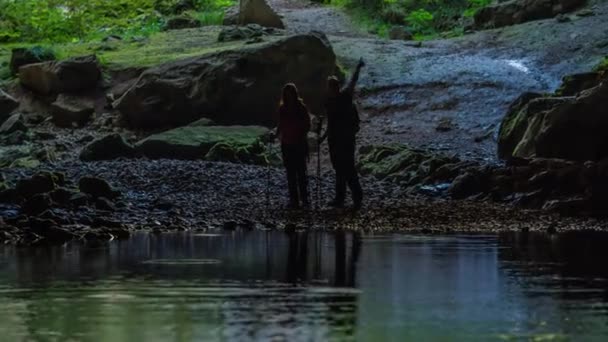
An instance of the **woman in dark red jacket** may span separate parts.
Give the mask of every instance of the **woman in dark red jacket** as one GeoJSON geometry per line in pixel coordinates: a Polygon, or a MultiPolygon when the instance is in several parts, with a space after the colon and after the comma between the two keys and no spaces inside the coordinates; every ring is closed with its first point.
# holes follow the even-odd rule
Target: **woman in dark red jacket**
{"type": "Polygon", "coordinates": [[[308,207],[309,203],[307,187],[307,172],[308,146],[307,135],[310,129],[310,117],[307,109],[303,101],[299,96],[298,90],[294,84],[290,83],[284,86],[282,94],[282,98],[278,112],[278,120],[277,135],[281,143],[283,162],[286,169],[290,199],[289,208],[298,208],[301,200],[303,206],[308,207]]]}

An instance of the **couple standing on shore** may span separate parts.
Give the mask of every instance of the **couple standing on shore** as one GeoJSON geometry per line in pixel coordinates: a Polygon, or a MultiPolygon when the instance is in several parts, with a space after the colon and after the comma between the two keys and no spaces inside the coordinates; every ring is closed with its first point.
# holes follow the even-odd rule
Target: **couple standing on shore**
{"type": "MultiPolygon", "coordinates": [[[[341,89],[339,79],[334,76],[329,77],[327,83],[328,93],[325,105],[325,113],[327,117],[327,129],[321,137],[321,121],[319,120],[318,132],[319,136],[317,143],[321,144],[327,137],[329,146],[331,162],[336,174],[335,185],[335,197],[328,205],[335,207],[343,207],[345,199],[347,183],[351,191],[355,209],[360,209],[362,202],[363,195],[355,165],[355,153],[356,135],[359,130],[359,116],[353,100],[354,91],[361,69],[365,64],[361,58],[347,86],[341,89]]],[[[290,201],[289,208],[298,208],[301,204],[305,207],[309,207],[307,176],[308,144],[307,135],[310,130],[310,115],[306,106],[300,97],[297,88],[292,82],[283,87],[282,98],[278,112],[278,122],[276,134],[281,144],[283,161],[286,169],[290,201]]]]}

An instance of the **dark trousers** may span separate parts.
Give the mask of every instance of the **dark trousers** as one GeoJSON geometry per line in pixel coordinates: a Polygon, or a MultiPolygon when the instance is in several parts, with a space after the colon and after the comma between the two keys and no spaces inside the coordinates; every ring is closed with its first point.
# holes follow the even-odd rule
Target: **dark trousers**
{"type": "Polygon", "coordinates": [[[329,145],[331,162],[336,174],[336,180],[335,189],[336,187],[335,201],[340,203],[344,201],[346,193],[346,185],[348,184],[355,204],[360,204],[363,198],[363,194],[355,164],[355,139],[348,138],[335,141],[330,140],[329,145]]]}
{"type": "Polygon", "coordinates": [[[308,204],[307,164],[308,150],[307,142],[299,144],[282,144],[282,152],[283,162],[286,169],[288,183],[289,195],[291,204],[299,204],[299,199],[303,204],[308,204]]]}

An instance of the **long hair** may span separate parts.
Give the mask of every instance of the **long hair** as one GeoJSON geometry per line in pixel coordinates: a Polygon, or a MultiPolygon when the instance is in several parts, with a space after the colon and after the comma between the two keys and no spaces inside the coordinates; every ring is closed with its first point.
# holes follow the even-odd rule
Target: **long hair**
{"type": "Polygon", "coordinates": [[[304,102],[300,96],[297,88],[294,83],[288,83],[283,87],[282,94],[280,103],[280,107],[287,107],[300,109],[302,108],[306,108],[304,102]],[[287,103],[288,101],[289,94],[291,94],[291,98],[294,103],[287,103]]]}

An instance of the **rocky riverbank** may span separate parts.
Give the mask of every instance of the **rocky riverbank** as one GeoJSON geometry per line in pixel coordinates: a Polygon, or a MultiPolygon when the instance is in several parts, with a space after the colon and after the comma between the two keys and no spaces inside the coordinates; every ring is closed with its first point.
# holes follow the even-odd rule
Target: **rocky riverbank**
{"type": "MultiPolygon", "coordinates": [[[[295,10],[287,18],[285,30],[264,28],[254,25],[171,30],[163,33],[164,44],[113,42],[114,49],[57,60],[53,54],[16,48],[10,65],[17,78],[0,88],[0,214],[0,242],[17,244],[60,243],[73,239],[101,241],[129,236],[133,230],[294,229],[352,229],[374,231],[406,230],[427,232],[533,230],[605,229],[606,199],[608,171],[605,153],[606,70],[588,65],[608,49],[607,43],[561,53],[572,64],[548,63],[531,71],[527,65],[542,63],[541,52],[535,52],[535,62],[505,58],[506,54],[537,50],[517,27],[413,45],[403,41],[380,41],[365,34],[303,33],[301,27],[289,26],[295,10]],[[332,174],[324,145],[322,157],[322,178],[310,177],[315,210],[285,210],[286,188],[278,147],[264,142],[283,84],[295,80],[314,115],[319,113],[326,76],[342,73],[356,54],[372,62],[361,80],[363,128],[360,134],[359,164],[367,200],[362,211],[328,209],[324,204],[333,195],[332,174]],[[554,94],[564,71],[584,69],[590,72],[569,76],[554,94]],[[493,34],[505,40],[498,46],[489,40],[493,34]],[[152,49],[159,53],[134,57],[152,49]],[[522,49],[512,47],[519,40],[522,49]]],[[[569,27],[560,22],[558,37],[591,24],[593,38],[601,18],[577,17],[569,27]]],[[[554,19],[537,24],[544,32],[558,25],[554,19]]],[[[608,16],[604,3],[597,10],[598,16],[608,16]]],[[[315,150],[316,135],[310,135],[311,150],[315,150]]],[[[311,162],[310,175],[317,173],[311,162]]],[[[546,46],[558,46],[557,39],[546,46]]]]}

